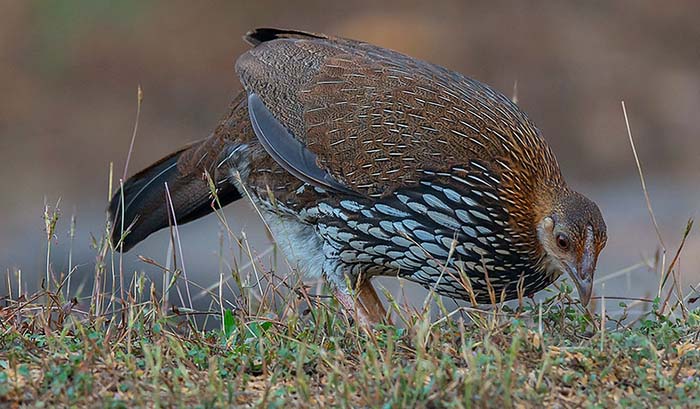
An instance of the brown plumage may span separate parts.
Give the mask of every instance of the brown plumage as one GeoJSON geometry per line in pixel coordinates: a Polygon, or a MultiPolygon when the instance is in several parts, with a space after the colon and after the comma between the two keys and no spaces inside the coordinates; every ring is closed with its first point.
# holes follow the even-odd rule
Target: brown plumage
{"type": "Polygon", "coordinates": [[[606,241],[606,226],[595,203],[566,187],[554,155],[536,127],[513,102],[488,86],[441,67],[363,42],[295,31],[257,29],[245,37],[254,47],[239,58],[235,66],[246,91],[236,97],[227,116],[211,136],[166,158],[128,180],[124,188],[125,212],[118,192],[109,207],[116,226],[112,241],[127,250],[151,233],[168,225],[163,183],[168,183],[179,224],[212,212],[212,199],[203,175],[207,171],[215,181],[222,206],[250,194],[275,235],[289,261],[309,275],[326,277],[340,302],[349,310],[356,307],[346,282],[357,283],[360,301],[359,316],[363,323],[380,319],[383,312],[368,280],[375,275],[399,275],[448,296],[487,303],[494,294],[497,300],[532,294],[549,285],[565,270],[571,275],[584,302],[589,300],[596,260],[606,241]],[[124,236],[120,230],[122,212],[130,232],[124,236]]]}

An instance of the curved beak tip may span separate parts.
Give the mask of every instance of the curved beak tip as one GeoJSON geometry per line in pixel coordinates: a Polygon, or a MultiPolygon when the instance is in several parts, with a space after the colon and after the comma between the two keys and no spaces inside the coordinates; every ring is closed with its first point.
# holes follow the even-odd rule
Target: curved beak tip
{"type": "Polygon", "coordinates": [[[588,306],[592,295],[592,281],[588,280],[580,283],[577,287],[581,303],[585,306],[588,306]]]}
{"type": "Polygon", "coordinates": [[[583,305],[586,306],[589,304],[592,295],[593,287],[593,272],[584,271],[583,275],[578,274],[578,269],[572,269],[569,273],[577,288],[580,300],[583,305]]]}

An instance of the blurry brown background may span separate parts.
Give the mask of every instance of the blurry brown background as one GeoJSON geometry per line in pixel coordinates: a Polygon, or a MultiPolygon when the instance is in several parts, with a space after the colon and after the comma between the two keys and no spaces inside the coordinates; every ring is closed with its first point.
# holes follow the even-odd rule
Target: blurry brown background
{"type": "MultiPolygon", "coordinates": [[[[617,1],[562,2],[446,1],[427,2],[343,1],[248,2],[130,1],[83,0],[79,1],[2,1],[0,17],[0,270],[13,272],[21,268],[29,285],[42,276],[46,245],[41,217],[45,197],[52,204],[60,197],[63,217],[58,226],[53,262],[54,271],[66,270],[69,219],[74,210],[78,220],[73,259],[79,266],[75,277],[89,279],[95,266],[90,234],[101,235],[107,198],[109,162],[114,162],[116,175],[121,175],[134,123],[137,85],[142,85],[145,97],[130,174],[187,142],[206,136],[216,125],[232,96],[241,88],[232,69],[235,58],[247,48],[240,36],[255,26],[278,26],[330,33],[376,43],[450,68],[490,84],[510,96],[517,81],[519,103],[541,128],[554,149],[569,183],[599,202],[609,227],[609,243],[600,261],[599,279],[652,256],[658,243],[648,217],[624,125],[620,101],[625,100],[656,213],[669,249],[677,247],[686,219],[695,216],[700,203],[700,126],[700,2],[617,1]]],[[[181,233],[190,277],[209,284],[219,276],[216,254],[219,228],[214,218],[183,227],[181,233]]],[[[260,254],[270,247],[255,215],[244,202],[226,210],[234,231],[247,230],[260,254]]],[[[637,268],[627,276],[607,281],[605,293],[640,295],[656,286],[656,277],[647,268],[637,268]]],[[[135,258],[139,253],[163,260],[168,237],[160,233],[124,257],[130,270],[152,270],[135,258]]],[[[700,281],[700,238],[692,233],[681,265],[686,285],[700,281]]]]}

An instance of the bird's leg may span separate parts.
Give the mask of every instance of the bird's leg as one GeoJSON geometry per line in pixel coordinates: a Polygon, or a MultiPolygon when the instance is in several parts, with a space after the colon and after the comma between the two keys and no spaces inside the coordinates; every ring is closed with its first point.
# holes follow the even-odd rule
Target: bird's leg
{"type": "Polygon", "coordinates": [[[355,316],[360,325],[366,328],[370,328],[384,320],[386,312],[377,294],[369,280],[363,280],[358,287],[357,292],[357,300],[348,290],[338,287],[335,288],[334,295],[347,312],[355,316]]]}
{"type": "Polygon", "coordinates": [[[358,288],[358,299],[370,320],[375,324],[381,322],[386,319],[388,320],[386,311],[376,291],[370,281],[371,280],[363,280],[358,288]]]}
{"type": "Polygon", "coordinates": [[[362,306],[355,302],[354,296],[348,292],[340,288],[335,288],[333,292],[335,297],[343,307],[347,313],[356,318],[357,322],[363,327],[367,328],[371,328],[374,324],[362,306]]]}

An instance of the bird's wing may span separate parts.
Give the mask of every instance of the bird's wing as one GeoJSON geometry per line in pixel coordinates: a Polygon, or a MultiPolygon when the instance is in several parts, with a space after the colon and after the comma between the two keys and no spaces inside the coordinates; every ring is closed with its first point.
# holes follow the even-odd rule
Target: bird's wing
{"type": "Polygon", "coordinates": [[[236,69],[249,96],[249,110],[256,134],[271,156],[287,170],[302,180],[327,189],[373,196],[386,195],[398,187],[419,183],[427,174],[445,172],[474,158],[485,160],[508,156],[509,151],[535,149],[544,142],[528,119],[509,99],[485,85],[443,68],[385,49],[361,42],[290,30],[260,29],[248,34],[246,40],[256,46],[238,58],[236,69]]]}
{"type": "Polygon", "coordinates": [[[327,171],[320,168],[317,161],[317,155],[312,151],[306,148],[302,142],[298,139],[281,123],[276,119],[272,113],[255,93],[250,93],[248,97],[248,108],[252,127],[259,140],[267,152],[287,171],[299,179],[310,184],[331,191],[358,194],[333,178],[327,171]]]}

